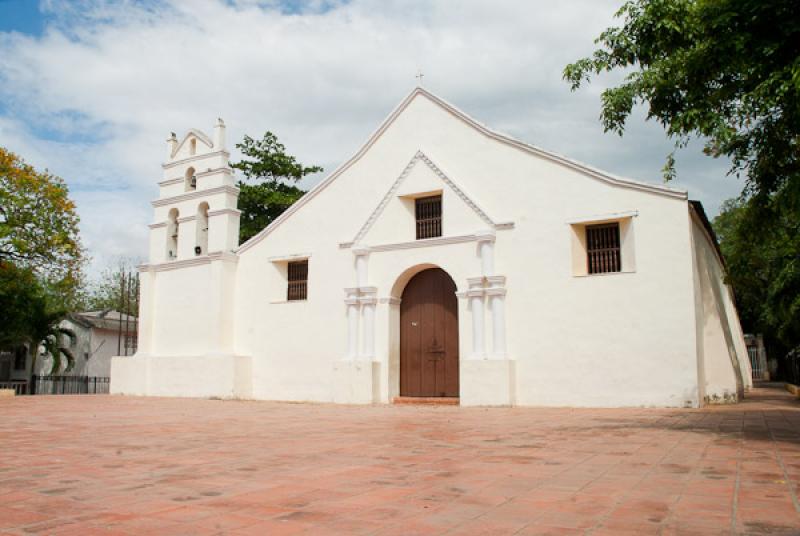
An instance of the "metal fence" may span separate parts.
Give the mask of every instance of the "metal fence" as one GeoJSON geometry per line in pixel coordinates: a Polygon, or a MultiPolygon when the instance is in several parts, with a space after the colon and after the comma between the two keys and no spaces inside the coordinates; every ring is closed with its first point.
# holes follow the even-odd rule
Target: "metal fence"
{"type": "Polygon", "coordinates": [[[789,353],[785,361],[786,369],[786,380],[795,385],[800,385],[800,349],[796,349],[789,353]]]}
{"type": "Polygon", "coordinates": [[[0,382],[0,389],[14,389],[16,395],[23,395],[28,394],[28,382],[25,380],[5,380],[0,382]]]}
{"type": "Polygon", "coordinates": [[[32,378],[30,394],[40,395],[47,394],[108,394],[110,379],[106,377],[72,376],[42,376],[34,375],[32,378]]]}

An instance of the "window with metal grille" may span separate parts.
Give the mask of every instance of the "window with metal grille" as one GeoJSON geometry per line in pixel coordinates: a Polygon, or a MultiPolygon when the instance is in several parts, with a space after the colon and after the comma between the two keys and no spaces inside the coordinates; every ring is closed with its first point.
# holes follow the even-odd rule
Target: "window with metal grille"
{"type": "Polygon", "coordinates": [[[590,225],[586,226],[586,245],[587,251],[588,273],[593,274],[616,272],[621,272],[620,232],[618,223],[610,223],[612,224],[590,225]]]}
{"type": "Polygon", "coordinates": [[[308,261],[303,259],[302,261],[294,261],[288,263],[288,280],[287,301],[307,300],[308,261]]]}
{"type": "Polygon", "coordinates": [[[424,239],[442,236],[442,195],[426,197],[415,199],[416,229],[416,239],[424,239]]]}

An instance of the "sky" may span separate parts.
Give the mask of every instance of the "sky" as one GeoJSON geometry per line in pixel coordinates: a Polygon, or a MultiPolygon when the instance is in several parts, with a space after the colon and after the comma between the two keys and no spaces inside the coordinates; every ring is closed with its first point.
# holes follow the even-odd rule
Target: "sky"
{"type": "MultiPolygon", "coordinates": [[[[662,166],[674,146],[657,123],[645,120],[645,110],[636,109],[623,137],[603,131],[599,121],[601,91],[620,77],[611,74],[574,93],[562,79],[563,66],[592,52],[594,39],[610,24],[621,0],[519,1],[493,0],[269,0],[0,0],[0,143],[38,168],[46,168],[65,179],[80,214],[82,240],[92,258],[89,273],[93,276],[122,257],[146,259],[148,229],[169,133],[197,128],[210,134],[216,117],[226,120],[230,147],[246,134],[257,138],[270,129],[304,165],[322,165],[328,173],[352,155],[396,105],[418,84],[417,73],[424,73],[423,86],[494,130],[622,176],[660,184],[662,166]]],[[[703,155],[700,140],[677,153],[677,178],[670,186],[688,189],[690,198],[700,200],[713,218],[723,200],[739,195],[743,182],[727,174],[729,163],[703,155]]],[[[303,180],[308,188],[326,176],[324,172],[303,180]]]]}

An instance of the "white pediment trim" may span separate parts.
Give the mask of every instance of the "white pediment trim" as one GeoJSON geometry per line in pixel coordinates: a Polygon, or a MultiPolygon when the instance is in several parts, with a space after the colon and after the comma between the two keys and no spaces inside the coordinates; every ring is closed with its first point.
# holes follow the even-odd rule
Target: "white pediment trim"
{"type": "Polygon", "coordinates": [[[190,128],[179,144],[175,148],[171,153],[171,157],[175,158],[173,157],[179,152],[182,147],[191,137],[195,137],[207,145],[209,149],[213,149],[213,143],[211,139],[204,133],[198,129],[194,128],[190,128]]]}
{"type": "Polygon", "coordinates": [[[357,162],[374,144],[416,97],[423,96],[465,123],[490,138],[528,153],[533,154],[582,173],[588,177],[605,182],[612,185],[685,200],[688,198],[686,191],[619,177],[535,146],[524,143],[509,136],[496,132],[477,121],[459,109],[420,87],[416,87],[387,117],[355,154],[309,191],[264,229],[239,247],[237,252],[243,252],[255,245],[331,184],[334,180],[357,162]]]}
{"type": "Polygon", "coordinates": [[[446,184],[457,194],[459,198],[463,201],[491,228],[495,228],[495,223],[478,205],[473,199],[469,196],[435,164],[421,150],[417,152],[394,182],[390,188],[366,221],[362,226],[352,241],[352,243],[359,244],[378,219],[388,204],[395,196],[397,191],[415,166],[421,161],[425,164],[446,184]]]}

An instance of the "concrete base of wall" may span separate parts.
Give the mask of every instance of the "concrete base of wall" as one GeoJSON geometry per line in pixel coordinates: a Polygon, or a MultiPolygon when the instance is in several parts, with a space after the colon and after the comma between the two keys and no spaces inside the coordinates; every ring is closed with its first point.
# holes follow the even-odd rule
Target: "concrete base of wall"
{"type": "Polygon", "coordinates": [[[130,357],[112,357],[110,392],[116,394],[186,397],[250,398],[252,394],[252,358],[248,356],[222,355],[182,356],[165,356],[137,355],[130,357]]]}
{"type": "Polygon", "coordinates": [[[334,403],[351,404],[370,404],[379,400],[379,386],[380,362],[371,361],[344,360],[335,362],[333,368],[333,399],[334,403]]]}
{"type": "Polygon", "coordinates": [[[460,363],[460,405],[465,406],[510,406],[515,404],[515,361],[507,359],[500,360],[465,360],[460,363]]]}

